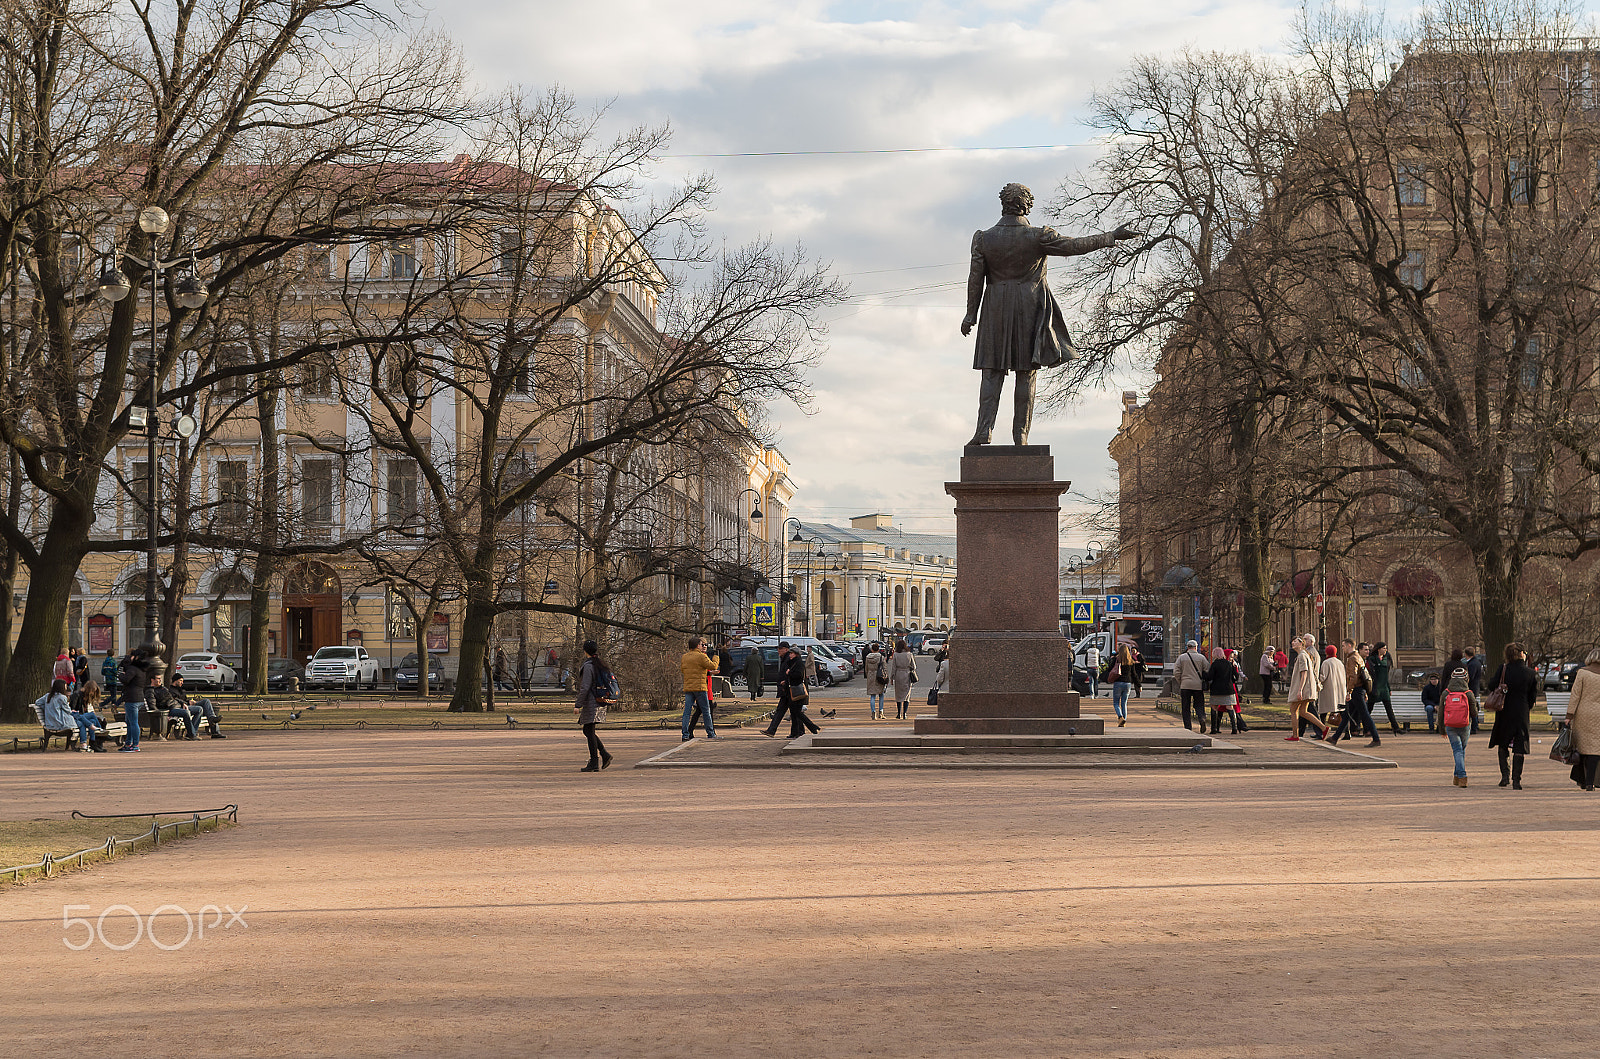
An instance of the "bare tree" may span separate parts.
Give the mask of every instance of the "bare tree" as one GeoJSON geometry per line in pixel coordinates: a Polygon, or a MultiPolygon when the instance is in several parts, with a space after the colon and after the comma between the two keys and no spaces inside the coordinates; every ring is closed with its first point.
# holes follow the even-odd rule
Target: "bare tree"
{"type": "MultiPolygon", "coordinates": [[[[6,518],[0,527],[29,569],[29,592],[16,654],[0,696],[0,716],[16,721],[47,671],[78,566],[89,551],[126,549],[126,543],[91,538],[101,468],[128,430],[127,377],[138,369],[135,342],[148,343],[149,310],[131,296],[107,310],[94,302],[97,257],[116,248],[133,289],[145,286],[146,270],[137,260],[182,244],[193,249],[214,293],[225,293],[262,265],[312,242],[366,238],[372,230],[350,222],[399,193],[383,169],[402,160],[432,157],[463,112],[459,61],[447,43],[427,37],[405,38],[391,15],[359,0],[181,0],[168,5],[116,5],[88,0],[10,0],[3,62],[7,180],[0,217],[0,246],[21,263],[5,275],[23,304],[1,354],[0,443],[15,453],[44,513],[36,529],[6,518]],[[170,243],[132,234],[131,208],[158,203],[174,218],[170,243]]],[[[164,383],[184,354],[212,324],[214,310],[179,307],[170,272],[159,305],[157,378],[164,383]]],[[[163,406],[216,382],[203,373],[161,393],[163,406]]]]}

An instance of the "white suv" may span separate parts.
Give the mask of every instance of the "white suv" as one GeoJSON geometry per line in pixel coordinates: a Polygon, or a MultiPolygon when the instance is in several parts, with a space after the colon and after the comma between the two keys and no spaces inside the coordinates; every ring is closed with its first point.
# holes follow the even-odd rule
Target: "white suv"
{"type": "Polygon", "coordinates": [[[307,689],[328,686],[355,687],[365,683],[374,689],[377,685],[381,671],[379,663],[369,655],[362,646],[331,646],[320,648],[306,665],[303,683],[307,689]]]}

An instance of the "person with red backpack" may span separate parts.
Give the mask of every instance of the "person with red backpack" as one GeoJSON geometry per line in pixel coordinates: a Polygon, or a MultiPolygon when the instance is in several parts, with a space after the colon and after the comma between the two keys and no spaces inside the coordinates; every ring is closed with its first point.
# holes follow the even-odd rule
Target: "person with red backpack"
{"type": "Polygon", "coordinates": [[[1463,668],[1456,668],[1452,674],[1440,704],[1439,731],[1448,738],[1454,758],[1454,786],[1463,787],[1468,785],[1465,763],[1465,751],[1475,709],[1467,671],[1463,668]]]}

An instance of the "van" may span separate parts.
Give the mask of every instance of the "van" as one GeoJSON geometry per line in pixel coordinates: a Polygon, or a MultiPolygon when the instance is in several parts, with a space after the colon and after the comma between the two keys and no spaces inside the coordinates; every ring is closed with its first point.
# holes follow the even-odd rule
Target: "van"
{"type": "Polygon", "coordinates": [[[1115,644],[1130,643],[1139,651],[1146,668],[1146,681],[1159,680],[1165,661],[1165,652],[1163,619],[1158,615],[1128,615],[1120,618],[1111,619],[1109,628],[1090,632],[1073,644],[1073,663],[1076,668],[1088,670],[1087,653],[1091,645],[1099,647],[1102,666],[1114,656],[1115,644]]]}

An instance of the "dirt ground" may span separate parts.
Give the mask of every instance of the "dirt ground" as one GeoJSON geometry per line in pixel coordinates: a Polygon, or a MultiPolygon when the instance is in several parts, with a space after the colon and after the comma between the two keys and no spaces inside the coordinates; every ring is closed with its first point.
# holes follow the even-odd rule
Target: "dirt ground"
{"type": "MultiPolygon", "coordinates": [[[[938,1056],[1211,1057],[1352,1056],[1542,1057],[1592,1054],[1600,1032],[1600,967],[1590,935],[1600,901],[1600,798],[1576,790],[1537,744],[1524,792],[1496,789],[1486,735],[1470,746],[1471,787],[1453,788],[1444,740],[1419,733],[1384,741],[1400,769],[1327,772],[1166,771],[636,770],[626,767],[673,745],[674,733],[628,732],[607,739],[619,760],[601,775],[579,774],[583,744],[576,732],[244,732],[224,742],[150,744],[140,755],[0,755],[0,818],[240,805],[240,827],[80,873],[0,891],[7,984],[0,1000],[0,1040],[11,1054],[153,1056],[938,1056]],[[202,913],[208,932],[185,941],[184,918],[208,905],[241,914],[202,913]],[[135,935],[128,908],[147,917],[164,905],[154,936],[135,935]]],[[[1171,723],[1136,707],[1138,723],[1171,723]]],[[[866,711],[844,702],[845,724],[866,711]]]]}

